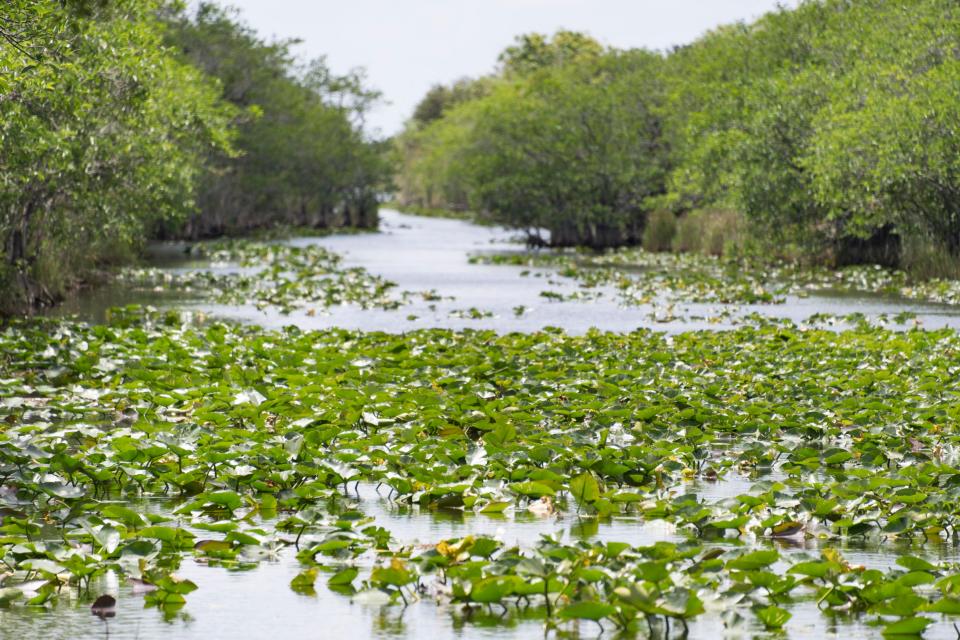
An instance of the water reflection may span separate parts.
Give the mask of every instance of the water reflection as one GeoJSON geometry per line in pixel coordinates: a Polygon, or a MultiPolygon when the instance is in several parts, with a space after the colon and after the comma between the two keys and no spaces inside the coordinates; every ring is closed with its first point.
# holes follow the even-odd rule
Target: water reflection
{"type": "MultiPolygon", "coordinates": [[[[145,608],[142,593],[112,572],[95,579],[88,598],[67,587],[49,609],[15,606],[0,610],[0,638],[181,638],[188,639],[231,638],[263,638],[306,639],[335,637],[412,638],[509,639],[544,638],[544,608],[533,606],[505,615],[500,607],[469,609],[439,605],[429,597],[406,608],[362,603],[328,589],[322,574],[313,593],[305,596],[290,589],[290,580],[302,569],[291,547],[247,570],[230,570],[186,557],[177,575],[194,581],[200,588],[189,595],[186,607],[167,616],[155,608],[145,608]],[[104,620],[90,614],[92,597],[106,593],[116,598],[115,617],[104,620]]],[[[682,541],[687,538],[669,523],[622,516],[602,522],[567,512],[560,517],[539,517],[522,510],[488,516],[455,510],[428,510],[395,503],[377,493],[375,485],[361,483],[352,497],[363,511],[375,517],[375,524],[389,529],[400,543],[422,548],[440,540],[470,534],[496,536],[509,545],[531,546],[544,534],[570,543],[579,540],[622,541],[646,546],[660,540],[682,541]]],[[[897,555],[908,553],[936,561],[960,561],[958,547],[947,543],[893,542],[852,540],[828,545],[840,549],[851,564],[888,571],[897,555]]],[[[814,602],[802,599],[789,607],[794,616],[786,626],[791,637],[879,637],[879,628],[868,624],[870,618],[831,618],[822,614],[814,602]]],[[[739,622],[724,614],[728,607],[719,607],[690,624],[690,638],[777,637],[768,634],[748,611],[739,622]]],[[[746,540],[723,538],[703,543],[731,550],[749,546],[776,547],[783,557],[776,570],[780,571],[806,557],[817,557],[827,543],[817,539],[774,539],[746,540]]],[[[734,476],[715,483],[687,483],[677,493],[705,490],[717,497],[750,488],[751,480],[734,476]]],[[[555,637],[596,638],[599,628],[593,623],[565,625],[555,637]]],[[[136,508],[155,513],[169,513],[177,502],[163,497],[134,502],[136,508]]],[[[948,621],[939,621],[924,634],[928,638],[956,638],[948,621]]],[[[360,559],[362,580],[375,560],[366,555],[360,559]]],[[[276,517],[261,517],[256,526],[272,527],[276,517]]],[[[211,537],[211,532],[196,530],[198,536],[211,537]]]]}

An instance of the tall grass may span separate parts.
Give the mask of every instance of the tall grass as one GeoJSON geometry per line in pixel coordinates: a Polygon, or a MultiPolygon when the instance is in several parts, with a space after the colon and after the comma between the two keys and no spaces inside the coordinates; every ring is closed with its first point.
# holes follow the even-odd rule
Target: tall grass
{"type": "Polygon", "coordinates": [[[749,244],[744,223],[740,214],[735,211],[722,209],[701,209],[688,212],[679,219],[672,247],[674,251],[721,256],[737,255],[743,252],[749,244]]]}
{"type": "Polygon", "coordinates": [[[677,218],[673,212],[665,210],[654,210],[648,214],[641,241],[644,250],[654,252],[672,251],[674,241],[677,231],[677,218]]]}
{"type": "Polygon", "coordinates": [[[951,255],[942,242],[927,236],[908,235],[902,238],[901,268],[916,280],[926,280],[935,278],[954,279],[960,279],[960,260],[955,256],[951,255]]]}

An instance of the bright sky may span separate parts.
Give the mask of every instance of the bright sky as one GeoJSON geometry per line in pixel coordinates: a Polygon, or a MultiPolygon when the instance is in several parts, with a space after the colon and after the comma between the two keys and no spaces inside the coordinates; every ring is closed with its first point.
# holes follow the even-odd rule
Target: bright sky
{"type": "MultiPolygon", "coordinates": [[[[382,91],[387,102],[373,112],[368,122],[386,136],[398,131],[424,93],[434,84],[491,72],[499,54],[519,33],[538,32],[550,34],[561,28],[586,32],[603,43],[620,48],[643,47],[661,49],[690,42],[705,31],[724,23],[752,19],[776,7],[776,0],[220,0],[240,8],[246,21],[264,37],[299,38],[304,41],[297,53],[306,57],[325,55],[334,72],[343,72],[358,66],[366,69],[370,85],[382,91]]],[[[782,4],[794,6],[797,0],[788,0],[782,4]]]]}

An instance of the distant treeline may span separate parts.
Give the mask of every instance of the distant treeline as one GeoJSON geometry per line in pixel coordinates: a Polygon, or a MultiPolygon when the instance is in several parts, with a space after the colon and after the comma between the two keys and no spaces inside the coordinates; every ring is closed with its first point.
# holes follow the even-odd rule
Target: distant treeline
{"type": "Polygon", "coordinates": [[[174,234],[185,233],[195,237],[235,233],[278,224],[312,227],[375,227],[377,223],[376,193],[385,185],[387,167],[382,147],[365,139],[363,125],[366,112],[380,95],[364,86],[362,74],[333,75],[322,58],[298,67],[289,50],[297,41],[265,42],[238,21],[235,15],[213,4],[201,4],[193,15],[177,14],[168,19],[167,41],[192,64],[220,83],[224,99],[241,111],[235,122],[234,154],[213,150],[199,185],[197,213],[188,219],[186,226],[173,226],[174,234]]]}
{"type": "Polygon", "coordinates": [[[375,194],[384,181],[385,165],[380,147],[366,138],[362,127],[364,112],[377,95],[365,88],[359,75],[334,76],[320,60],[298,67],[290,55],[290,42],[265,42],[240,23],[235,15],[203,3],[191,15],[166,0],[5,0],[0,15],[0,314],[17,313],[53,302],[97,266],[131,259],[151,234],[192,237],[241,232],[271,225],[370,226],[377,224],[375,194]]]}
{"type": "Polygon", "coordinates": [[[895,265],[936,255],[955,265],[960,257],[960,5],[954,0],[819,0],[776,10],[752,23],[724,26],[667,53],[605,49],[588,37],[574,32],[524,36],[502,54],[496,74],[430,90],[395,144],[400,202],[412,206],[474,211],[535,235],[547,228],[552,244],[603,247],[637,242],[666,232],[667,246],[689,245],[698,233],[720,233],[721,242],[705,242],[714,252],[722,250],[723,234],[735,229],[753,246],[827,263],[874,262],[895,265]]]}

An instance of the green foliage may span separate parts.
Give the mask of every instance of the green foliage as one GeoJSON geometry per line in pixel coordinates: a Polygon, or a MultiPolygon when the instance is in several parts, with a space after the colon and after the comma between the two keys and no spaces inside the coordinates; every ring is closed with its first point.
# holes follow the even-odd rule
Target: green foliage
{"type": "Polygon", "coordinates": [[[452,83],[449,87],[444,85],[434,85],[421,100],[415,108],[412,118],[413,122],[422,126],[428,125],[432,122],[439,119],[451,109],[461,103],[481,98],[487,94],[489,90],[488,82],[483,79],[473,80],[465,78],[452,83]]]}
{"type": "Polygon", "coordinates": [[[0,290],[5,293],[0,311],[6,313],[53,302],[81,268],[129,254],[144,240],[147,228],[159,221],[179,219],[192,207],[195,185],[205,157],[213,150],[230,153],[228,122],[234,112],[219,102],[216,89],[196,69],[177,60],[161,42],[162,28],[156,17],[162,2],[123,0],[109,3],[43,3],[20,1],[6,4],[0,32],[0,204],[0,239],[3,243],[0,290]]]}
{"type": "Polygon", "coordinates": [[[548,229],[552,245],[584,244],[599,247],[639,241],[647,198],[662,192],[666,166],[658,144],[659,119],[653,111],[660,57],[644,50],[575,56],[547,64],[521,65],[525,72],[514,71],[490,82],[489,94],[458,105],[427,126],[410,128],[397,142],[401,157],[402,199],[408,203],[482,212],[497,221],[526,230],[531,237],[540,238],[540,229],[548,229]],[[647,87],[642,95],[635,91],[637,84],[647,87]]]}
{"type": "Polygon", "coordinates": [[[759,323],[724,332],[564,334],[556,329],[533,334],[430,330],[397,335],[343,331],[264,330],[231,324],[183,325],[145,312],[101,327],[74,322],[19,321],[0,330],[0,467],[5,483],[0,557],[7,568],[0,604],[39,604],[88,587],[99,576],[117,572],[149,591],[143,601],[166,615],[184,606],[197,585],[171,574],[185,558],[236,570],[295,551],[299,568],[284,562],[291,590],[307,596],[322,588],[383,607],[428,598],[464,606],[496,605],[505,619],[531,608],[552,626],[585,619],[634,633],[717,614],[717,603],[772,630],[788,627],[792,615],[867,620],[885,635],[916,634],[960,611],[957,563],[939,558],[958,536],[956,433],[950,428],[960,413],[955,365],[960,339],[953,330],[899,332],[865,326],[844,332],[800,328],[787,322],[759,323]],[[578,528],[612,519],[646,537],[652,521],[669,522],[672,540],[608,542],[586,533],[563,543],[549,536],[518,544],[480,535],[413,543],[372,522],[386,500],[409,536],[409,520],[442,511],[467,521],[522,524],[534,504],[549,505],[578,528]],[[890,560],[884,571],[848,562],[837,549],[866,542],[890,560]],[[736,478],[718,491],[706,484],[736,478]]]}
{"type": "Polygon", "coordinates": [[[738,233],[775,249],[795,246],[806,258],[826,264],[873,263],[896,266],[901,262],[924,273],[949,274],[960,257],[960,148],[955,124],[960,118],[960,7],[950,0],[921,0],[905,5],[887,0],[810,0],[793,9],[779,8],[754,22],[723,26],[661,58],[642,53],[606,51],[580,33],[560,32],[551,40],[539,34],[524,36],[502,54],[499,75],[486,79],[493,89],[453,107],[438,110],[399,138],[401,200],[436,208],[474,209],[536,236],[539,228],[549,229],[551,243],[599,246],[640,242],[647,211],[663,208],[689,216],[680,228],[679,248],[719,255],[730,248],[720,233],[707,240],[694,238],[698,210],[737,211],[743,218],[738,233]],[[930,256],[946,255],[945,261],[910,254],[908,246],[931,246],[930,256]]]}
{"type": "Polygon", "coordinates": [[[201,3],[194,14],[175,14],[168,19],[167,39],[193,64],[220,82],[225,100],[239,108],[237,147],[239,155],[214,154],[208,159],[213,168],[205,175],[198,198],[200,212],[189,220],[185,228],[169,227],[167,233],[199,237],[240,232],[282,224],[303,227],[376,227],[376,194],[386,181],[386,164],[379,144],[369,139],[362,126],[369,107],[380,98],[378,93],[366,88],[361,72],[335,76],[321,57],[304,65],[297,64],[290,51],[294,41],[266,42],[239,21],[235,13],[210,3],[201,3]]]}
{"type": "MultiPolygon", "coordinates": [[[[263,243],[234,239],[198,243],[192,246],[192,253],[218,263],[233,263],[243,269],[223,272],[206,269],[184,269],[174,273],[154,268],[125,268],[116,276],[119,281],[138,288],[153,289],[157,287],[195,291],[218,303],[240,305],[251,304],[260,309],[273,308],[284,314],[307,306],[311,315],[319,308],[350,303],[366,308],[396,309],[409,301],[415,294],[410,291],[394,292],[396,284],[371,273],[360,267],[343,268],[341,257],[313,243],[303,247],[274,243],[263,243]]],[[[430,292],[419,292],[420,297],[426,298],[437,294],[430,292]]]]}
{"type": "MultiPolygon", "coordinates": [[[[957,121],[957,47],[960,42],[957,4],[941,0],[924,0],[903,5],[882,0],[855,3],[825,0],[769,13],[754,24],[721,28],[668,57],[666,81],[669,98],[665,107],[672,152],[669,200],[675,207],[727,206],[739,209],[760,232],[803,244],[809,253],[829,261],[877,260],[870,242],[859,246],[860,255],[844,256],[846,237],[883,242],[878,230],[894,228],[896,235],[931,237],[943,243],[955,258],[960,254],[960,228],[955,227],[957,137],[948,123],[957,121]]],[[[896,254],[899,244],[887,248],[896,254]]]]}
{"type": "Polygon", "coordinates": [[[559,30],[551,37],[538,33],[525,34],[517,37],[514,44],[506,48],[498,58],[502,72],[506,75],[526,75],[550,67],[560,67],[588,60],[595,60],[604,53],[604,47],[588,35],[578,32],[559,30]]]}
{"type": "Polygon", "coordinates": [[[264,43],[228,13],[204,2],[191,19],[177,5],[163,0],[47,3],[20,0],[5,5],[0,26],[0,236],[3,252],[0,268],[1,315],[54,303],[66,289],[98,265],[131,260],[152,231],[206,235],[278,225],[375,227],[376,193],[385,182],[385,156],[380,144],[367,139],[362,121],[377,94],[364,88],[362,75],[334,76],[321,59],[297,66],[289,54],[290,42],[264,43]]]}

